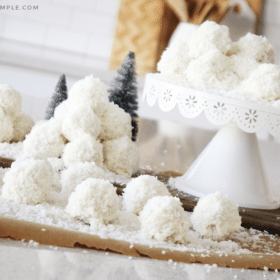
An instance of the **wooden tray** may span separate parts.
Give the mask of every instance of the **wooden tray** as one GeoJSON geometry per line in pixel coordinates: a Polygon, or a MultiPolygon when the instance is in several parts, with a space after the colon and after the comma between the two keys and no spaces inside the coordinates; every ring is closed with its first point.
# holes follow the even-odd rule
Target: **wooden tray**
{"type": "MultiPolygon", "coordinates": [[[[255,209],[242,207],[239,207],[239,213],[242,218],[242,226],[246,228],[252,228],[257,229],[262,231],[266,231],[271,234],[280,234],[280,209],[270,210],[255,209]]],[[[174,196],[178,197],[182,203],[185,210],[192,212],[197,203],[198,198],[182,192],[178,190],[172,188],[168,186],[170,193],[174,196]]],[[[168,171],[161,173],[157,173],[150,171],[144,170],[140,170],[132,177],[136,177],[140,175],[147,174],[155,176],[162,182],[167,183],[170,177],[175,177],[183,175],[172,171],[168,171]]],[[[0,167],[6,168],[10,167],[13,161],[12,159],[2,158],[0,156],[0,167]]],[[[120,196],[122,194],[125,187],[125,185],[116,184],[114,184],[117,188],[117,192],[120,196]]]]}

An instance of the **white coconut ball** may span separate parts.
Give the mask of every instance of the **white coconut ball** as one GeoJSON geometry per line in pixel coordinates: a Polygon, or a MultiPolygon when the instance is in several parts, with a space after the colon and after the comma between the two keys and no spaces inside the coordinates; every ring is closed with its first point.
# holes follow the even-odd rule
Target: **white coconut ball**
{"type": "Polygon", "coordinates": [[[194,59],[196,59],[210,51],[214,49],[218,49],[225,55],[232,49],[233,44],[230,38],[228,26],[220,25],[212,21],[206,21],[200,26],[192,36],[189,42],[189,56],[194,59]]]}
{"type": "Polygon", "coordinates": [[[0,108],[0,142],[10,142],[13,138],[13,123],[12,119],[8,114],[7,116],[1,107],[0,108]]]}
{"type": "Polygon", "coordinates": [[[66,145],[63,152],[62,158],[64,162],[66,167],[68,167],[72,165],[73,164],[80,162],[93,162],[100,167],[103,167],[103,148],[101,143],[92,136],[88,134],[84,134],[73,141],[67,144],[66,145]]]}
{"type": "Polygon", "coordinates": [[[280,99],[280,67],[276,65],[272,64],[260,64],[258,68],[252,72],[248,79],[243,81],[240,88],[246,97],[253,99],[257,99],[261,100],[262,99],[268,101],[275,101],[280,99]]]}
{"type": "Polygon", "coordinates": [[[75,188],[79,184],[86,179],[90,178],[104,179],[106,178],[104,170],[99,167],[93,162],[80,162],[70,166],[69,168],[62,171],[61,176],[62,189],[62,193],[69,195],[75,188]]]}
{"type": "Polygon", "coordinates": [[[240,80],[244,80],[248,78],[253,71],[258,68],[259,64],[255,59],[245,55],[241,54],[237,54],[229,57],[230,63],[229,68],[237,75],[240,80]]]}
{"type": "Polygon", "coordinates": [[[163,52],[160,60],[157,65],[157,70],[162,74],[168,76],[170,76],[176,78],[183,78],[183,74],[185,70],[186,70],[191,59],[188,54],[189,51],[187,43],[180,41],[172,43],[172,44],[163,52]]]}
{"type": "Polygon", "coordinates": [[[191,220],[194,230],[198,232],[202,236],[218,240],[222,240],[229,236],[232,233],[240,228],[241,224],[241,218],[239,214],[237,205],[233,202],[226,196],[217,192],[200,199],[197,204],[191,216],[191,220]]]}
{"type": "Polygon", "coordinates": [[[15,161],[12,165],[11,168],[5,175],[3,180],[4,184],[2,190],[2,197],[6,199],[17,203],[36,204],[45,201],[46,197],[50,191],[53,183],[53,173],[51,165],[47,161],[43,160],[35,159],[27,159],[19,162],[15,161]]]}
{"type": "Polygon", "coordinates": [[[55,172],[59,172],[65,168],[64,165],[64,163],[62,159],[61,158],[53,157],[48,157],[47,159],[49,163],[50,163],[52,167],[55,172]]]}
{"type": "Polygon", "coordinates": [[[49,120],[37,122],[33,127],[30,133],[26,135],[26,137],[23,143],[24,145],[24,152],[30,152],[35,150],[40,153],[48,157],[61,157],[65,144],[64,139],[61,132],[61,128],[58,122],[56,122],[53,118],[49,120]]]}
{"type": "Polygon", "coordinates": [[[70,216],[82,219],[89,222],[93,224],[107,224],[116,218],[118,214],[119,204],[119,200],[118,196],[116,192],[116,188],[108,181],[100,179],[88,178],[77,186],[74,192],[70,196],[65,210],[70,216]]]}
{"type": "Polygon", "coordinates": [[[6,172],[10,171],[9,170],[8,168],[4,168],[0,167],[0,191],[4,183],[3,180],[4,177],[6,172]]]}
{"type": "Polygon", "coordinates": [[[148,175],[141,175],[140,177],[134,178],[129,182],[124,190],[123,197],[123,203],[127,211],[132,212],[137,215],[141,212],[149,199],[156,196],[171,196],[166,186],[155,177],[148,175]]]}
{"type": "Polygon", "coordinates": [[[5,143],[0,143],[0,156],[3,157],[13,159],[17,159],[17,157],[21,155],[23,152],[23,142],[11,143],[3,142],[5,143]]]}
{"type": "Polygon", "coordinates": [[[157,196],[150,199],[147,203],[144,208],[140,213],[141,233],[147,238],[151,239],[155,239],[161,241],[177,243],[184,243],[188,242],[188,233],[190,225],[191,225],[189,217],[182,207],[182,205],[179,199],[175,197],[169,196],[157,196]]]}
{"type": "Polygon", "coordinates": [[[225,87],[232,88],[238,84],[239,80],[238,76],[229,68],[231,62],[230,58],[225,55],[218,49],[214,49],[201,56],[197,59],[190,62],[189,66],[185,73],[188,81],[194,84],[223,84],[225,87]]]}
{"type": "Polygon", "coordinates": [[[34,125],[34,122],[32,118],[28,115],[22,112],[20,112],[15,118],[13,122],[14,126],[13,136],[13,140],[17,142],[19,141],[23,141],[25,138],[26,134],[30,133],[31,130],[34,125]]]}
{"type": "Polygon", "coordinates": [[[116,139],[122,137],[126,135],[130,137],[131,137],[132,133],[131,116],[122,109],[117,105],[113,103],[109,103],[107,111],[100,117],[101,123],[101,132],[99,138],[102,140],[111,140],[116,139]]]}
{"type": "Polygon", "coordinates": [[[250,33],[247,33],[244,37],[240,38],[238,42],[237,41],[238,53],[239,53],[251,58],[255,59],[257,62],[262,63],[274,63],[275,56],[274,53],[274,49],[273,45],[270,44],[266,37],[262,36],[258,36],[254,34],[250,33]]]}
{"type": "Polygon", "coordinates": [[[79,106],[73,110],[69,112],[69,113],[62,123],[62,132],[66,139],[70,141],[72,141],[77,138],[84,134],[89,134],[96,138],[99,136],[101,129],[101,122],[93,111],[89,106],[79,106]]]}
{"type": "Polygon", "coordinates": [[[69,114],[76,106],[70,103],[69,99],[67,99],[62,102],[55,108],[54,115],[54,119],[61,124],[62,124],[63,120],[67,119],[67,118],[69,114]]]}
{"type": "Polygon", "coordinates": [[[47,156],[43,154],[36,150],[31,150],[33,151],[24,152],[24,151],[19,155],[17,156],[16,160],[17,162],[22,161],[24,161],[28,159],[34,159],[38,160],[38,159],[47,161],[47,156]]]}
{"type": "Polygon", "coordinates": [[[94,78],[92,74],[79,81],[75,83],[69,92],[68,100],[77,107],[83,105],[89,105],[94,112],[97,116],[101,116],[106,110],[109,102],[108,95],[104,83],[101,82],[99,78],[94,78]]]}
{"type": "Polygon", "coordinates": [[[138,166],[138,162],[139,158],[138,149],[135,143],[131,139],[131,138],[127,136],[122,137],[114,140],[106,141],[103,144],[104,159],[104,163],[109,170],[118,174],[128,175],[130,176],[137,170],[138,166]]]}
{"type": "Polygon", "coordinates": [[[1,106],[5,113],[5,114],[10,116],[10,117],[14,118],[19,114],[21,106],[21,95],[9,85],[0,85],[0,108],[1,106]]]}

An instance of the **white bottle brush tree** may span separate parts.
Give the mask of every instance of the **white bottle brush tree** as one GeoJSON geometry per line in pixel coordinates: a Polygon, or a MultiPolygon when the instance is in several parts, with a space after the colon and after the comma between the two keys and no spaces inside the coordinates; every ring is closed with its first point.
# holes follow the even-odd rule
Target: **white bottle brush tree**
{"type": "Polygon", "coordinates": [[[66,79],[65,74],[61,75],[59,79],[53,94],[49,102],[45,115],[45,119],[48,120],[53,117],[56,107],[68,98],[67,90],[66,79]]]}
{"type": "Polygon", "coordinates": [[[132,140],[136,141],[138,130],[138,125],[137,120],[138,116],[137,112],[138,108],[138,103],[137,86],[135,66],[135,56],[134,52],[129,52],[124,59],[121,65],[118,70],[118,75],[113,81],[109,90],[108,89],[109,95],[109,101],[116,104],[126,112],[129,113],[132,119],[132,140]]]}

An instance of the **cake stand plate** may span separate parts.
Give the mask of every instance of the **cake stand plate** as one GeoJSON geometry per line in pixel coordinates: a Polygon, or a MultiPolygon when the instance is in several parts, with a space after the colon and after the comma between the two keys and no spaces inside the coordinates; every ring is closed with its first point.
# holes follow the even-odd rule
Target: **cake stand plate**
{"type": "Polygon", "coordinates": [[[234,202],[243,207],[262,209],[275,209],[280,207],[280,200],[274,198],[271,189],[260,151],[258,141],[255,133],[260,130],[266,125],[270,133],[275,137],[280,137],[280,110],[270,106],[236,99],[202,91],[193,88],[181,86],[171,81],[164,80],[160,74],[148,74],[146,77],[143,96],[143,100],[146,99],[149,106],[153,106],[158,101],[159,107],[164,111],[171,111],[177,104],[179,110],[184,117],[189,118],[195,118],[204,111],[209,122],[216,125],[224,125],[215,136],[184,175],[176,179],[175,187],[184,192],[195,196],[202,197],[211,193],[218,191],[229,196],[234,202]]]}

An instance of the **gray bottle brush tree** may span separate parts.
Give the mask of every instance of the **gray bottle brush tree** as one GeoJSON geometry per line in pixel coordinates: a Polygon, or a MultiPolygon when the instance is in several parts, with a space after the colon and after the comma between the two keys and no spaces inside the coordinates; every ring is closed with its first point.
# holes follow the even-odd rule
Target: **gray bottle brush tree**
{"type": "Polygon", "coordinates": [[[55,88],[54,92],[51,97],[45,114],[45,119],[48,120],[53,117],[54,113],[55,110],[58,105],[68,98],[67,87],[66,82],[66,78],[64,74],[62,75],[61,75],[55,88]]]}
{"type": "Polygon", "coordinates": [[[131,123],[132,125],[132,140],[136,141],[138,130],[138,124],[137,120],[138,116],[137,112],[138,108],[137,82],[136,77],[136,69],[135,56],[134,52],[129,52],[124,59],[121,65],[118,70],[118,75],[113,81],[108,91],[109,93],[109,101],[116,104],[126,112],[130,114],[132,119],[131,123]]]}

